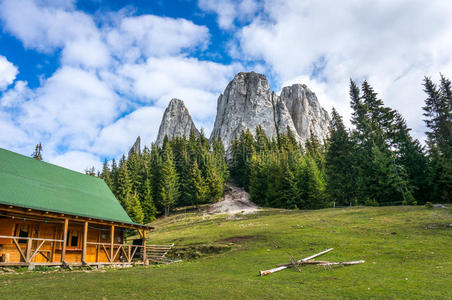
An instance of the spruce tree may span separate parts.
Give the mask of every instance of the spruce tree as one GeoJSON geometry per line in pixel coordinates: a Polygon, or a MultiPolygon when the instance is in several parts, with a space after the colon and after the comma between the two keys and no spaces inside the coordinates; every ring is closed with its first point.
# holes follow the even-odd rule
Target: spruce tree
{"type": "Polygon", "coordinates": [[[179,196],[179,180],[174,163],[174,159],[171,147],[167,141],[164,145],[162,156],[162,162],[160,174],[160,180],[159,193],[160,197],[161,205],[164,208],[165,216],[168,216],[171,208],[175,205],[177,200],[179,196]]]}
{"type": "Polygon", "coordinates": [[[40,143],[35,146],[35,150],[32,155],[32,159],[33,157],[34,159],[42,161],[43,160],[42,155],[42,144],[40,143]]]}
{"type": "Polygon", "coordinates": [[[100,176],[105,182],[112,191],[113,191],[113,182],[111,177],[111,173],[110,169],[108,165],[108,162],[105,158],[103,165],[102,171],[100,175],[100,176]]]}
{"type": "Polygon", "coordinates": [[[429,130],[426,134],[428,138],[427,143],[429,150],[430,166],[429,179],[431,183],[432,191],[430,200],[433,202],[451,202],[452,196],[452,102],[452,89],[450,80],[441,75],[440,86],[436,86],[429,77],[424,78],[424,90],[428,96],[423,107],[426,125],[429,130]]]}
{"type": "Polygon", "coordinates": [[[144,223],[148,223],[154,220],[156,216],[156,207],[155,207],[152,195],[152,191],[151,182],[149,178],[145,180],[144,185],[144,189],[141,201],[141,205],[144,217],[143,220],[144,223]]]}
{"type": "Polygon", "coordinates": [[[208,188],[206,183],[202,176],[201,172],[196,161],[194,161],[191,167],[190,175],[190,189],[192,196],[193,201],[197,208],[199,209],[199,204],[201,204],[205,202],[208,196],[208,188]]]}
{"type": "Polygon", "coordinates": [[[139,197],[136,191],[132,193],[128,193],[125,199],[126,208],[125,209],[128,214],[133,221],[137,223],[143,223],[144,217],[143,211],[139,200],[139,197]]]}
{"type": "Polygon", "coordinates": [[[335,201],[339,205],[349,205],[355,201],[356,193],[356,175],[353,157],[354,151],[354,145],[344,125],[341,117],[333,107],[332,114],[330,135],[327,141],[326,163],[327,187],[327,192],[331,200],[335,201]]]}

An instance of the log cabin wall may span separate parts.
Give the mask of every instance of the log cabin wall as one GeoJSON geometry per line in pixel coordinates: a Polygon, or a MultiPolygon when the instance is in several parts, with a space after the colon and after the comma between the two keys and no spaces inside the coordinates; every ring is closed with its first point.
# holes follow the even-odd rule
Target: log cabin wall
{"type": "MultiPolygon", "coordinates": [[[[0,236],[23,237],[24,239],[17,238],[18,244],[25,255],[27,251],[27,240],[24,238],[37,238],[44,239],[63,240],[64,223],[60,220],[38,221],[31,221],[26,218],[9,218],[0,216],[0,236]]],[[[109,263],[108,255],[110,254],[110,245],[111,227],[100,224],[93,223],[89,223],[88,229],[86,255],[86,263],[109,263]],[[89,243],[105,243],[106,245],[91,244],[89,243]]],[[[65,262],[70,263],[82,263],[82,253],[84,228],[83,223],[69,222],[66,244],[66,249],[65,262]]],[[[39,248],[39,252],[32,258],[31,263],[57,263],[61,262],[62,242],[46,242],[39,248]]],[[[12,238],[0,238],[0,263],[20,263],[25,261],[14,242],[12,238]]],[[[114,238],[114,244],[123,244],[123,230],[120,228],[116,228],[114,238]]],[[[31,251],[35,250],[41,242],[37,240],[31,241],[31,251]]],[[[116,256],[115,262],[120,262],[120,255],[116,256]]]]}

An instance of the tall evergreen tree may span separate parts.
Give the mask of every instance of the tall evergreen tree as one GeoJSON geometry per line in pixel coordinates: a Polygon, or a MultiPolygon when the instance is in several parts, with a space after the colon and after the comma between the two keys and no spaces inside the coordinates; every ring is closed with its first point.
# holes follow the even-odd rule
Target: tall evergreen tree
{"type": "Polygon", "coordinates": [[[174,159],[171,147],[169,143],[164,143],[162,162],[160,174],[160,187],[159,191],[161,204],[164,209],[165,216],[168,216],[171,208],[175,205],[177,200],[179,196],[179,180],[174,163],[174,159]]]}
{"type": "Polygon", "coordinates": [[[148,223],[154,220],[156,216],[157,211],[153,201],[152,192],[151,182],[149,178],[144,182],[144,189],[141,202],[141,205],[144,217],[143,216],[143,221],[144,223],[148,223]]]}
{"type": "Polygon", "coordinates": [[[329,197],[339,205],[348,205],[355,202],[356,194],[356,175],[353,157],[354,151],[354,145],[344,125],[341,117],[333,107],[332,114],[330,135],[327,141],[326,164],[327,186],[327,190],[329,197]]]}
{"type": "Polygon", "coordinates": [[[430,165],[429,172],[429,181],[431,184],[432,192],[429,199],[433,202],[452,202],[452,122],[452,89],[450,80],[441,75],[440,86],[436,86],[429,77],[424,78],[424,90],[428,96],[425,102],[424,110],[425,122],[430,131],[426,132],[428,139],[427,143],[429,150],[430,165]]]}
{"type": "Polygon", "coordinates": [[[208,196],[208,188],[206,183],[202,176],[201,172],[196,161],[194,161],[191,167],[190,178],[190,190],[192,197],[194,203],[199,210],[199,204],[203,203],[207,200],[208,196]]]}
{"type": "Polygon", "coordinates": [[[42,161],[43,160],[42,155],[42,144],[40,143],[35,146],[35,150],[32,155],[32,159],[33,157],[34,159],[42,161]]]}

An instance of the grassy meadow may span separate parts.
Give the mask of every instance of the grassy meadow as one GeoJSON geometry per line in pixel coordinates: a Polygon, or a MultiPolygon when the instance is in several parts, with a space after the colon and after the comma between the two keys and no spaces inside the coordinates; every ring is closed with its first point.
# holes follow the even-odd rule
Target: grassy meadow
{"type": "Polygon", "coordinates": [[[153,224],[156,228],[149,236],[150,243],[176,243],[175,255],[185,258],[180,262],[167,265],[90,271],[40,272],[30,272],[0,275],[0,299],[53,299],[57,298],[78,299],[167,299],[171,298],[186,299],[214,298],[219,299],[287,299],[378,298],[443,299],[452,298],[452,214],[450,209],[431,209],[413,206],[393,207],[360,207],[303,211],[268,209],[252,215],[220,216],[205,216],[195,213],[181,214],[157,220],[153,224]],[[263,277],[258,276],[260,270],[274,268],[276,264],[288,262],[291,254],[298,260],[328,248],[335,249],[317,260],[344,261],[364,259],[366,263],[355,266],[327,268],[319,266],[303,266],[300,273],[293,268],[263,277]]]}

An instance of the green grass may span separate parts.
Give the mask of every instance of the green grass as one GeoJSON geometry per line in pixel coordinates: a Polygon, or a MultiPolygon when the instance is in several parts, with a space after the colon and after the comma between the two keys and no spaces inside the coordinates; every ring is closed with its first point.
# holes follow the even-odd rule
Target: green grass
{"type": "Polygon", "coordinates": [[[178,247],[183,249],[205,245],[218,246],[230,246],[231,250],[217,254],[201,254],[201,258],[163,266],[139,267],[127,269],[87,272],[56,272],[44,274],[33,272],[0,276],[0,298],[31,299],[64,297],[82,299],[167,298],[190,299],[208,298],[225,299],[242,299],[261,298],[265,299],[372,298],[408,298],[413,299],[452,298],[452,227],[452,215],[449,210],[402,206],[377,208],[364,207],[307,211],[265,210],[255,215],[241,216],[233,218],[225,216],[205,217],[195,214],[182,214],[158,220],[152,224],[157,228],[150,236],[151,243],[166,243],[175,242],[178,247]],[[366,259],[366,264],[328,269],[317,266],[303,266],[300,272],[290,269],[263,277],[258,277],[258,272],[289,260],[289,253],[299,259],[331,247],[335,250],[318,259],[334,261],[366,259]]]}

